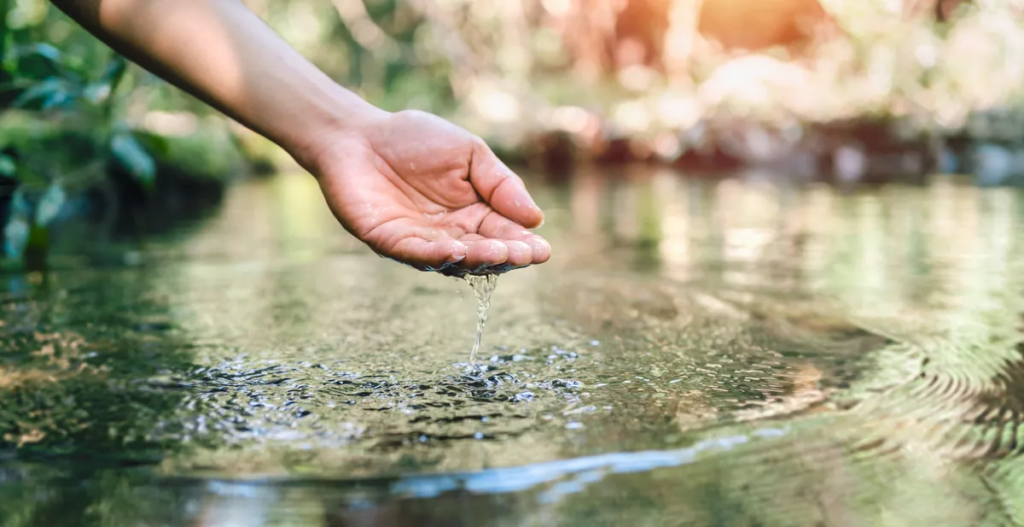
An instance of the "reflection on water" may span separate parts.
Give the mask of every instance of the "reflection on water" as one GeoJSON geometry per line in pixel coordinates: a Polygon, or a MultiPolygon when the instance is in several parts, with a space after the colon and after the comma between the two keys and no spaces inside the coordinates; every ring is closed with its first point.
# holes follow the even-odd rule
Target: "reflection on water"
{"type": "Polygon", "coordinates": [[[51,525],[662,525],[993,525],[1024,522],[1024,468],[1017,436],[1024,410],[1022,196],[1014,189],[976,189],[942,177],[923,187],[891,186],[847,192],[823,186],[797,186],[763,173],[711,182],[644,167],[578,173],[565,185],[533,183],[556,254],[549,264],[506,274],[494,296],[479,371],[465,371],[476,325],[476,298],[462,280],[418,273],[375,257],[337,228],[310,179],[295,176],[237,186],[216,216],[139,247],[112,245],[66,252],[49,275],[7,275],[0,297],[0,526],[51,525]]]}

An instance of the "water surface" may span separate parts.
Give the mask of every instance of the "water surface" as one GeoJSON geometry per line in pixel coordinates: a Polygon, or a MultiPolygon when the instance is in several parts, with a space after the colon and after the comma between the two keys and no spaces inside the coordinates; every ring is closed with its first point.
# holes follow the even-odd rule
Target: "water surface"
{"type": "Polygon", "coordinates": [[[898,186],[845,190],[757,174],[709,181],[645,167],[579,172],[561,183],[534,176],[531,187],[549,216],[542,230],[556,251],[550,263],[504,275],[493,297],[477,371],[467,369],[477,322],[476,298],[465,281],[421,273],[373,256],[334,224],[313,181],[297,175],[239,184],[214,215],[143,243],[107,243],[83,238],[59,254],[50,273],[5,274],[0,293],[0,525],[334,526],[393,525],[1004,525],[1024,522],[1024,469],[1017,437],[1023,406],[1024,200],[1014,189],[981,189],[941,176],[923,187],[898,186]]]}

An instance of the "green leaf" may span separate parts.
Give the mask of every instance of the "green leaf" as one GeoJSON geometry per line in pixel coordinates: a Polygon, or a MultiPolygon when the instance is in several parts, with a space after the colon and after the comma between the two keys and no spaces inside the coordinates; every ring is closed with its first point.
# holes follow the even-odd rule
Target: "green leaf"
{"type": "Polygon", "coordinates": [[[136,131],[132,133],[140,143],[150,152],[154,153],[158,158],[165,157],[170,153],[170,143],[167,137],[154,133],[142,131],[136,131]]]}
{"type": "Polygon", "coordinates": [[[35,102],[40,102],[40,106],[46,109],[50,109],[59,105],[70,99],[67,88],[63,80],[56,78],[50,78],[32,86],[25,90],[13,103],[14,107],[24,108],[35,102]]]}
{"type": "Polygon", "coordinates": [[[40,226],[46,226],[54,220],[59,214],[62,207],[66,200],[66,195],[64,190],[59,183],[54,182],[43,195],[37,205],[36,210],[36,224],[40,226]]]}
{"type": "Polygon", "coordinates": [[[53,93],[42,102],[41,109],[45,111],[60,107],[71,101],[71,95],[65,91],[58,91],[53,93]]]}
{"type": "Polygon", "coordinates": [[[38,81],[51,77],[64,77],[69,73],[62,59],[61,51],[48,43],[32,43],[34,44],[19,45],[11,49],[7,54],[7,63],[12,69],[7,70],[15,77],[21,79],[38,81]]]}
{"type": "Polygon", "coordinates": [[[50,230],[48,227],[32,224],[30,227],[28,239],[25,248],[25,255],[26,263],[32,265],[29,260],[41,258],[45,259],[50,243],[50,230]]]}
{"type": "Polygon", "coordinates": [[[127,60],[116,54],[113,59],[109,61],[103,74],[97,81],[89,84],[83,89],[83,96],[94,104],[98,104],[108,99],[115,90],[123,78],[127,69],[127,60]]]}
{"type": "Polygon", "coordinates": [[[6,256],[13,258],[20,258],[23,254],[27,244],[29,235],[30,227],[26,216],[20,215],[16,215],[9,218],[4,230],[4,243],[6,256]]]}
{"type": "Polygon", "coordinates": [[[112,138],[110,147],[114,158],[138,181],[147,186],[151,186],[155,178],[156,166],[154,159],[139,143],[130,133],[119,133],[112,138]]]}
{"type": "Polygon", "coordinates": [[[126,59],[119,55],[115,55],[107,65],[106,69],[100,80],[109,86],[109,92],[113,93],[117,88],[124,76],[127,70],[128,63],[126,59]]]}
{"type": "Polygon", "coordinates": [[[94,104],[99,104],[108,98],[111,93],[111,88],[109,84],[105,82],[96,82],[88,85],[84,88],[82,94],[85,99],[94,104]]]}
{"type": "Polygon", "coordinates": [[[0,77],[4,77],[4,75],[7,71],[8,51],[13,43],[12,32],[8,30],[7,17],[10,10],[10,0],[0,0],[0,63],[2,63],[3,71],[0,71],[0,77]]]}
{"type": "Polygon", "coordinates": [[[24,215],[27,217],[31,208],[29,203],[25,196],[23,187],[16,189],[12,198],[12,215],[24,215]]]}
{"type": "Polygon", "coordinates": [[[0,176],[10,177],[14,177],[17,171],[17,165],[13,158],[5,154],[0,154],[0,176]]]}
{"type": "Polygon", "coordinates": [[[5,73],[9,75],[14,73],[16,70],[16,59],[13,53],[8,52],[12,47],[14,40],[12,31],[6,31],[6,34],[0,32],[0,49],[3,53],[0,56],[0,63],[5,73]]]}
{"type": "Polygon", "coordinates": [[[46,43],[34,43],[26,45],[20,46],[13,53],[18,57],[24,57],[34,55],[44,58],[54,63],[60,63],[61,57],[61,51],[50,44],[46,43]]]}

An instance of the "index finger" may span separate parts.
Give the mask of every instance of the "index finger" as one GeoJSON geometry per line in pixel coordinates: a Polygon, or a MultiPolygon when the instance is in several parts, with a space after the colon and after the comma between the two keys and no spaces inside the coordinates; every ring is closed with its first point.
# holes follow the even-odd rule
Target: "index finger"
{"type": "Polygon", "coordinates": [[[483,141],[478,138],[469,172],[469,181],[476,190],[495,211],[521,226],[532,228],[540,226],[544,219],[544,214],[532,199],[520,177],[510,170],[490,149],[483,141]]]}

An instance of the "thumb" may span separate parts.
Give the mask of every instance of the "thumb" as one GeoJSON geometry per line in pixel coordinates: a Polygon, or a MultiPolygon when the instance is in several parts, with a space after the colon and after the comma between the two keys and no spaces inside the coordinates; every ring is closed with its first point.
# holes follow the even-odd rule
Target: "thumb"
{"type": "Polygon", "coordinates": [[[522,180],[503,163],[497,157],[483,141],[478,139],[474,151],[469,173],[469,180],[478,194],[499,214],[527,228],[535,228],[543,223],[544,215],[527,191],[522,180]]]}

